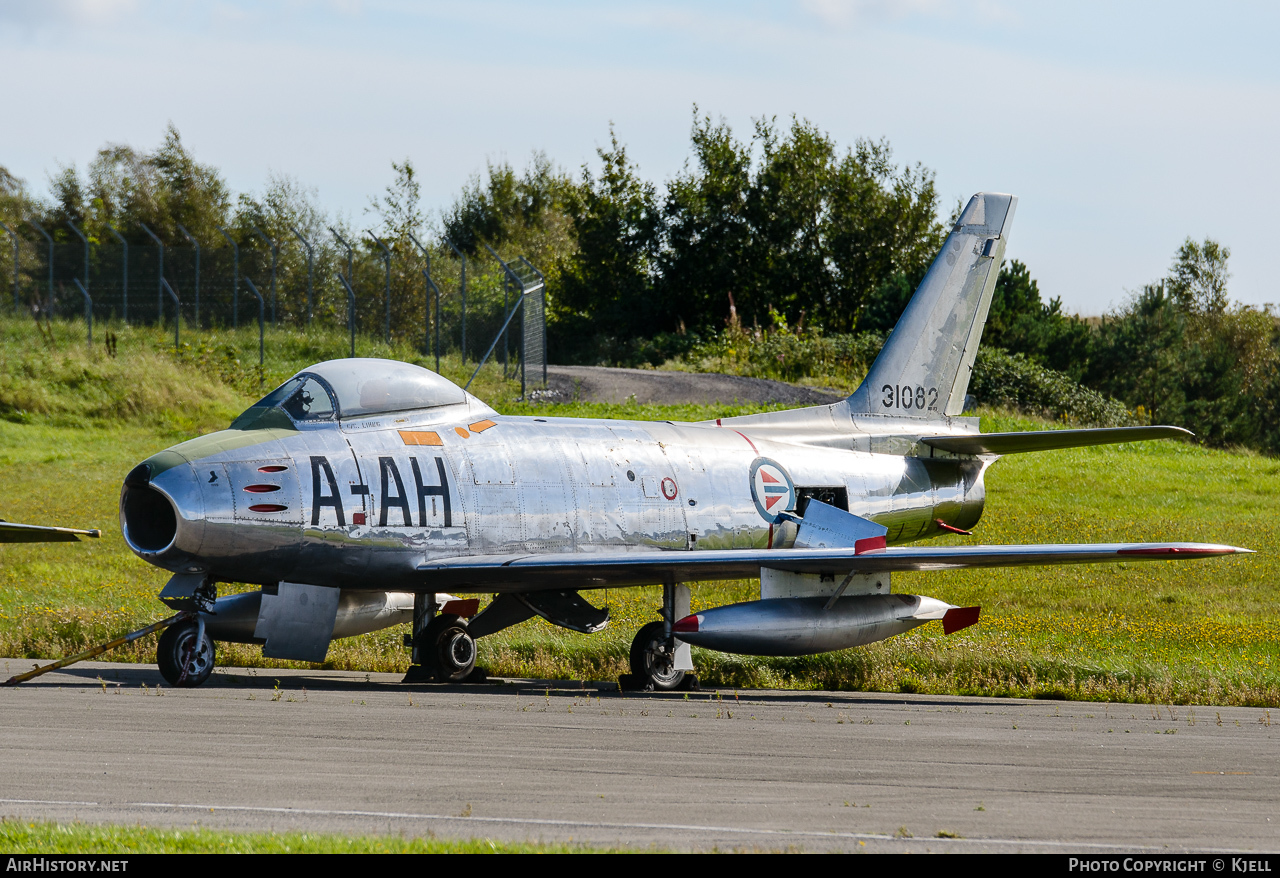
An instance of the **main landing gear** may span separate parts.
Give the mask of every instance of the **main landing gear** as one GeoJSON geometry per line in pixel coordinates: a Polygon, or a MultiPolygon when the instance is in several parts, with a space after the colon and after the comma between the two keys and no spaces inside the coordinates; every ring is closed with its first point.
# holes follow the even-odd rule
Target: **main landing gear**
{"type": "Polygon", "coordinates": [[[633,641],[630,652],[631,686],[624,687],[665,691],[678,689],[684,681],[687,671],[675,669],[675,651],[672,638],[665,633],[665,622],[658,621],[647,624],[640,629],[633,641]]]}
{"type": "Polygon", "coordinates": [[[484,671],[476,669],[477,648],[475,639],[469,630],[468,619],[462,615],[449,612],[436,614],[439,609],[453,610],[455,604],[464,607],[470,604],[469,615],[474,615],[476,601],[450,601],[443,605],[437,604],[437,595],[428,593],[415,595],[413,634],[409,641],[412,648],[412,665],[402,682],[436,682],[459,683],[485,677],[484,671]]]}
{"type": "Polygon", "coordinates": [[[673,636],[671,626],[690,612],[690,594],[688,586],[668,584],[663,589],[662,621],[652,622],[642,627],[633,641],[630,652],[630,674],[619,680],[621,688],[647,691],[698,690],[698,681],[693,669],[689,645],[681,642],[673,636]]]}
{"type": "Polygon", "coordinates": [[[424,666],[432,669],[438,681],[456,683],[465,681],[475,669],[476,655],[476,643],[468,631],[467,621],[460,616],[449,614],[434,616],[422,630],[414,645],[415,651],[424,666]]]}

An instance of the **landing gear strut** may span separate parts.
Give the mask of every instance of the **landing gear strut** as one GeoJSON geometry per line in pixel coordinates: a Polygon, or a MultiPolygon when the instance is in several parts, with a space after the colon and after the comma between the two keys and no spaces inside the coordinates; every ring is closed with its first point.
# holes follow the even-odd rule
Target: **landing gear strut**
{"type": "Polygon", "coordinates": [[[622,688],[661,691],[680,689],[698,690],[698,680],[694,674],[689,645],[679,641],[672,635],[672,624],[690,613],[690,593],[687,585],[665,584],[663,591],[662,621],[649,623],[640,629],[631,645],[630,658],[631,674],[620,681],[622,688]]]}
{"type": "Polygon", "coordinates": [[[434,593],[420,593],[415,596],[413,633],[405,642],[412,647],[412,664],[403,681],[407,683],[438,682],[460,683],[470,678],[476,672],[475,665],[477,653],[475,638],[469,633],[467,620],[461,616],[447,613],[436,615],[441,608],[434,593]]]}

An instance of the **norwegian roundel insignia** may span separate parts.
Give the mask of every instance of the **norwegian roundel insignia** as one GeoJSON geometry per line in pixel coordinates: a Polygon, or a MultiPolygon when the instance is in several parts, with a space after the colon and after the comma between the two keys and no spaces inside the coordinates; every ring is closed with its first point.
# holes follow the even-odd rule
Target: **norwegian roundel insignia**
{"type": "Polygon", "coordinates": [[[759,513],[767,522],[776,523],[781,513],[794,509],[796,497],[795,487],[790,476],[778,463],[766,458],[759,458],[751,465],[750,480],[752,496],[759,513]]]}

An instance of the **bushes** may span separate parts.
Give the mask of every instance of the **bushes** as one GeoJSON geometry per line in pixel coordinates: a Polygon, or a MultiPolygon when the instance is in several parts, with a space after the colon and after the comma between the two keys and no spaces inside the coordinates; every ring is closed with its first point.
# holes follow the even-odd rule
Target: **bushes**
{"type": "Polygon", "coordinates": [[[1137,424],[1140,419],[1131,414],[1123,403],[1072,381],[1068,375],[1043,367],[1021,354],[1011,355],[1001,349],[979,348],[969,392],[977,403],[1000,408],[1009,408],[1075,425],[1107,427],[1137,424]]]}
{"type": "MultiPolygon", "coordinates": [[[[696,371],[712,371],[801,383],[815,383],[851,392],[859,384],[882,347],[886,336],[874,332],[828,335],[789,327],[774,313],[774,327],[748,330],[734,325],[708,340],[697,343],[677,365],[696,371]]],[[[1120,426],[1138,422],[1123,403],[1076,383],[1066,374],[1049,369],[1022,355],[984,347],[979,350],[968,392],[976,403],[1023,412],[1075,425],[1120,426]]]]}

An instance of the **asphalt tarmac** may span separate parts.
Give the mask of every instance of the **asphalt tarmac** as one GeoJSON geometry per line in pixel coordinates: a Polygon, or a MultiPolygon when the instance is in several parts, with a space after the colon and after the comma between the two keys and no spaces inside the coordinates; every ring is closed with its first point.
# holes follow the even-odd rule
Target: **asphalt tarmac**
{"type": "Polygon", "coordinates": [[[548,369],[548,391],[538,391],[546,398],[562,401],[577,400],[589,402],[624,402],[633,397],[637,403],[676,404],[685,403],[718,404],[773,403],[795,406],[828,404],[844,399],[844,394],[772,380],[733,375],[583,366],[550,365],[548,369]]]}
{"type": "MultiPolygon", "coordinates": [[[[168,689],[153,666],[87,663],[0,691],[0,815],[29,819],[263,831],[339,832],[553,841],[676,850],[1018,851],[1097,854],[1280,850],[1279,712],[1245,708],[1180,707],[857,693],[759,691],[640,694],[577,683],[522,682],[468,687],[406,686],[389,674],[221,669],[199,689],[168,689]]],[[[11,659],[0,662],[5,676],[27,670],[30,663],[11,659]]]]}

